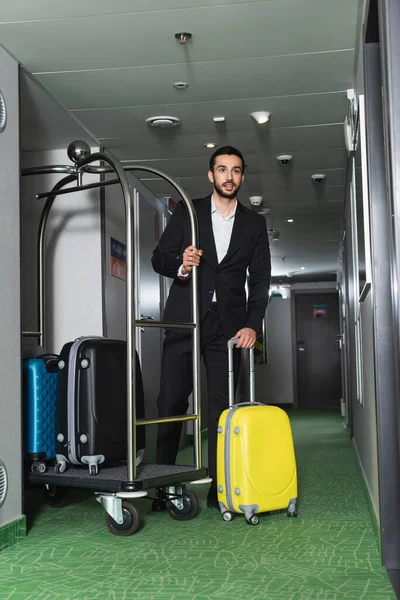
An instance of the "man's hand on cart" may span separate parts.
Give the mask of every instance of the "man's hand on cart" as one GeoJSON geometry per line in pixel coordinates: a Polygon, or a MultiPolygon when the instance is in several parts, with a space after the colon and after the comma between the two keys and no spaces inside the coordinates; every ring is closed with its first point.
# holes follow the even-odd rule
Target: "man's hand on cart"
{"type": "Polygon", "coordinates": [[[183,255],[182,274],[186,275],[190,274],[194,266],[199,266],[200,262],[200,258],[204,252],[192,245],[187,247],[184,251],[183,255]]]}

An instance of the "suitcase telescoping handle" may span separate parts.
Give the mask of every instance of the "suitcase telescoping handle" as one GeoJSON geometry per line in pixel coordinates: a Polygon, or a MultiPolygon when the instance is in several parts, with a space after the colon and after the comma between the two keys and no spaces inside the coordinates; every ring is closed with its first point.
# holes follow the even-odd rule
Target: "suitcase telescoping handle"
{"type": "MultiPolygon", "coordinates": [[[[235,345],[239,342],[239,338],[233,338],[228,341],[227,345],[228,349],[228,366],[229,388],[229,407],[232,407],[234,404],[234,379],[233,356],[233,349],[235,345]]],[[[251,347],[249,357],[249,367],[250,365],[249,373],[250,395],[250,401],[251,403],[255,402],[255,389],[254,366],[254,348],[251,347]]]]}

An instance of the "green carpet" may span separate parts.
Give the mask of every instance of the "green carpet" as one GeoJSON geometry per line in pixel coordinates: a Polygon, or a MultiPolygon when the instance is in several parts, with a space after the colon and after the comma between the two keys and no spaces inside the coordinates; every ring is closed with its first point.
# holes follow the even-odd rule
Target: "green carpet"
{"type": "Polygon", "coordinates": [[[226,524],[218,512],[205,506],[206,487],[199,494],[201,509],[197,518],[188,522],[175,522],[165,513],[150,513],[150,501],[140,500],[135,503],[143,518],[143,527],[133,536],[125,538],[112,536],[105,526],[104,511],[91,494],[75,491],[72,495],[74,503],[63,509],[51,509],[44,503],[40,490],[29,491],[28,500],[29,534],[20,544],[2,551],[0,562],[0,600],[208,600],[245,600],[393,600],[395,596],[385,571],[381,566],[377,545],[355,453],[339,416],[329,413],[291,412],[299,473],[300,500],[298,519],[290,519],[283,513],[262,516],[258,526],[250,527],[241,516],[226,524]]]}

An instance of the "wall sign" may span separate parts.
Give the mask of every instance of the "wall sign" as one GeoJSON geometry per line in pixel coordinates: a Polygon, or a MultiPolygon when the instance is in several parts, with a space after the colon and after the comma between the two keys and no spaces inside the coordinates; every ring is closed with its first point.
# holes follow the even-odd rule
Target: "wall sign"
{"type": "Polygon", "coordinates": [[[111,276],[116,277],[122,280],[126,281],[126,245],[111,237],[111,276]]]}
{"type": "Polygon", "coordinates": [[[327,309],[326,305],[314,305],[313,308],[313,314],[314,318],[319,318],[317,319],[325,318],[327,314],[327,309]]]}

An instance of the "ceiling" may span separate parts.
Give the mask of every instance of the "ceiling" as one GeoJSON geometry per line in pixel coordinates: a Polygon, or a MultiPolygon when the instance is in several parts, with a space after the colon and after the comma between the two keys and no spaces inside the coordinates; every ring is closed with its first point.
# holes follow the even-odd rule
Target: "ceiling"
{"type": "MultiPolygon", "coordinates": [[[[117,0],[112,4],[107,0],[70,0],[66,2],[42,0],[2,1],[0,20],[0,43],[98,140],[121,160],[133,160],[155,165],[176,177],[193,198],[208,194],[211,188],[207,178],[208,159],[213,151],[204,146],[207,142],[238,147],[245,156],[247,171],[239,199],[250,207],[249,196],[263,196],[261,207],[251,209],[264,212],[269,229],[279,232],[279,241],[271,241],[274,279],[286,282],[336,278],[347,156],[344,143],[343,122],[347,109],[347,89],[354,87],[355,60],[362,0],[117,0]],[[182,124],[171,129],[155,129],[146,124],[146,118],[156,115],[171,115],[179,118],[182,124]],[[269,123],[260,126],[250,116],[250,112],[267,110],[272,114],[269,123]],[[174,37],[177,32],[191,32],[192,38],[183,45],[174,37]],[[286,165],[280,165],[276,156],[289,153],[294,158],[286,165]],[[327,176],[323,183],[314,183],[310,175],[322,172],[327,176]],[[172,84],[177,81],[187,81],[188,89],[176,90],[172,84]],[[214,123],[213,117],[224,115],[225,123],[214,123]]],[[[45,146],[51,135],[34,136],[35,110],[39,115],[41,109],[33,105],[22,114],[26,140],[35,140],[36,147],[45,146]]],[[[144,173],[141,180],[157,195],[175,195],[167,183],[144,173]]],[[[64,128],[66,145],[76,137],[68,117],[64,128]]],[[[24,84],[26,90],[34,85],[29,77],[24,84]]],[[[51,111],[46,111],[46,118],[51,122],[51,111]]],[[[60,128],[63,120],[54,114],[60,128]]]]}

